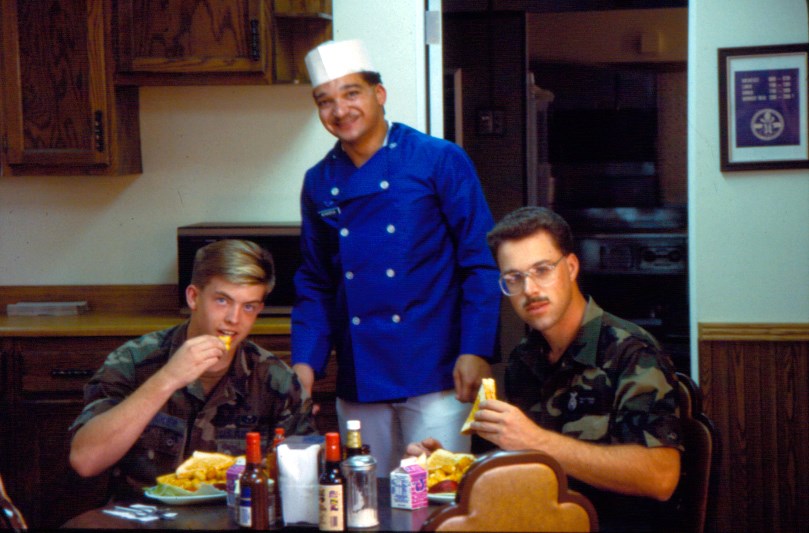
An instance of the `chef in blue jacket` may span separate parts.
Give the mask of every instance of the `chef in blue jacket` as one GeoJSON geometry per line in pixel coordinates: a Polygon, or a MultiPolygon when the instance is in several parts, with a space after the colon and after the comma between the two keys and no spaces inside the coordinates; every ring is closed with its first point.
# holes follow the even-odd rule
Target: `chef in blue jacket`
{"type": "Polygon", "coordinates": [[[324,371],[332,347],[337,354],[337,413],[343,435],[347,419],[361,420],[363,442],[370,445],[382,476],[397,466],[408,442],[418,441],[424,434],[441,434],[440,441],[451,451],[469,451],[469,438],[459,433],[482,378],[491,375],[490,363],[495,354],[499,306],[498,272],[484,235],[494,224],[471,160],[459,146],[385,119],[386,91],[363,43],[357,40],[326,42],[305,57],[320,121],[339,140],[323,159],[306,173],[301,196],[303,262],[295,277],[297,300],[292,313],[292,361],[304,387],[310,391],[314,380],[324,371]]]}

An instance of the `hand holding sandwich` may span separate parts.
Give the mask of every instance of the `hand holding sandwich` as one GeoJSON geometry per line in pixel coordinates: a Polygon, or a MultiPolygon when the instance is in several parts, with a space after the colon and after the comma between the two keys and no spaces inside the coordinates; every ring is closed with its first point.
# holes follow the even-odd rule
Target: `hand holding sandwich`
{"type": "Polygon", "coordinates": [[[492,373],[488,362],[484,359],[478,356],[471,354],[463,354],[457,358],[453,372],[453,376],[456,395],[456,399],[461,402],[470,402],[474,400],[483,378],[491,377],[492,373]]]}
{"type": "Polygon", "coordinates": [[[470,429],[482,437],[504,450],[540,449],[536,443],[542,441],[542,433],[549,433],[536,424],[530,419],[517,407],[504,401],[493,399],[487,399],[480,402],[473,421],[470,425],[470,429]]]}

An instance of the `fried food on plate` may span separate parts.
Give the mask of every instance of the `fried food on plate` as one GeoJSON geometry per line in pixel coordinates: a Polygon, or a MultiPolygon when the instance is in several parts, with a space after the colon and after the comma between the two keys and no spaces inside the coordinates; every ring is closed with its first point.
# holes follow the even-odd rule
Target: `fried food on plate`
{"type": "Polygon", "coordinates": [[[467,435],[472,433],[471,425],[474,421],[475,413],[478,411],[480,402],[484,400],[496,399],[496,381],[492,378],[483,378],[479,389],[471,410],[461,429],[462,434],[467,435]]]}
{"type": "Polygon", "coordinates": [[[157,483],[176,486],[191,491],[196,491],[203,482],[224,489],[226,482],[226,475],[228,468],[236,462],[236,458],[222,453],[195,451],[192,456],[180,465],[175,472],[156,477],[157,483]]]}
{"type": "Polygon", "coordinates": [[[441,448],[432,452],[429,456],[422,454],[418,459],[418,463],[422,465],[428,472],[427,481],[428,492],[434,493],[445,492],[453,492],[456,490],[461,478],[475,460],[475,456],[467,453],[454,453],[441,448]]]}

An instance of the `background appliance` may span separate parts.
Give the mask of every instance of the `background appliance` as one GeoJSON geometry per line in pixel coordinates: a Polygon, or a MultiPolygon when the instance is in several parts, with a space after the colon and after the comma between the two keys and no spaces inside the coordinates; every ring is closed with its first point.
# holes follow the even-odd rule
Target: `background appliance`
{"type": "Polygon", "coordinates": [[[212,242],[224,239],[241,239],[253,241],[269,251],[273,255],[276,278],[275,286],[266,299],[262,315],[289,315],[295,300],[294,275],[301,263],[300,240],[300,225],[296,223],[232,223],[204,222],[177,228],[178,272],[178,308],[182,314],[188,314],[189,310],[186,304],[185,290],[190,282],[195,252],[200,248],[212,242]]]}
{"type": "Polygon", "coordinates": [[[636,323],[654,335],[671,358],[678,370],[688,374],[690,370],[687,234],[686,229],[686,209],[661,207],[651,208],[597,208],[558,210],[572,226],[581,268],[579,279],[582,290],[593,297],[600,306],[613,314],[636,323]]]}

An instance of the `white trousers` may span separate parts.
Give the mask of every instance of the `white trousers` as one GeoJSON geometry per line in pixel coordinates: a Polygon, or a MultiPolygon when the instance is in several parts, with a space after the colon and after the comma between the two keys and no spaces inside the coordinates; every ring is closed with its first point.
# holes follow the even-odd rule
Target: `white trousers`
{"type": "Polygon", "coordinates": [[[412,442],[418,442],[427,437],[432,437],[440,441],[445,449],[454,452],[470,452],[471,438],[460,434],[460,430],[471,408],[471,404],[464,404],[455,399],[454,390],[448,390],[409,398],[403,403],[358,403],[337,399],[336,404],[339,425],[341,429],[341,441],[345,444],[346,420],[356,419],[361,421],[361,432],[363,444],[369,444],[372,456],[377,460],[377,477],[389,477],[390,472],[398,466],[408,444],[412,442]]]}

